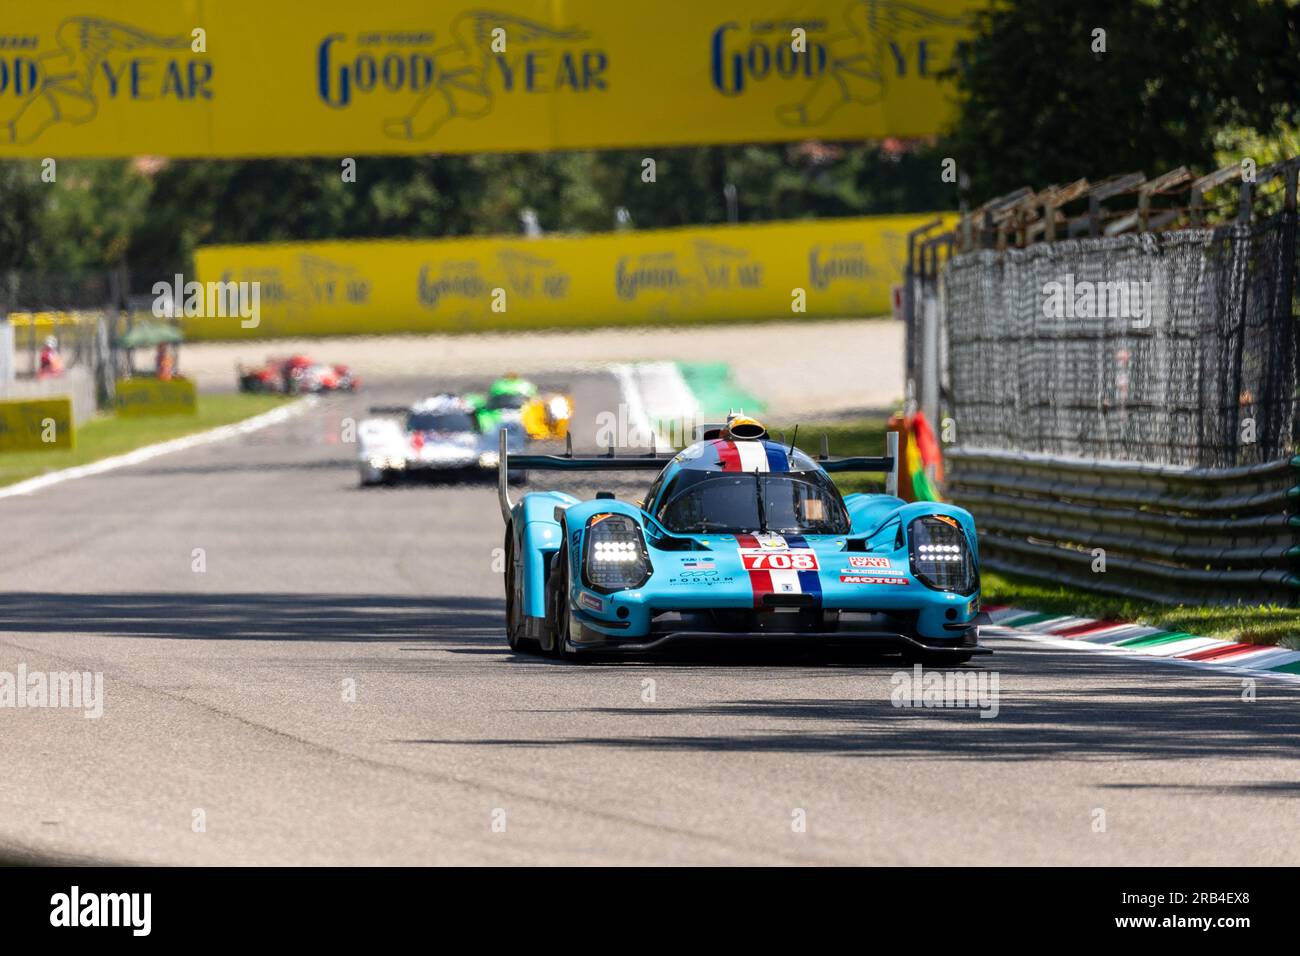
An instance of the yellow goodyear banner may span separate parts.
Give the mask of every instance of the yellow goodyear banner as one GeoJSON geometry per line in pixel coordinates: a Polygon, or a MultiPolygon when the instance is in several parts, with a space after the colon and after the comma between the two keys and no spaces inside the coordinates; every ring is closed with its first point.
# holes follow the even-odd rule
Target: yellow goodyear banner
{"type": "Polygon", "coordinates": [[[184,379],[161,380],[149,378],[118,379],[115,389],[115,407],[119,415],[133,417],[172,415],[191,415],[196,413],[197,407],[195,386],[192,381],[184,379]]]}
{"type": "Polygon", "coordinates": [[[906,264],[906,233],[935,218],[932,214],[613,233],[579,237],[343,241],[204,247],[196,253],[198,280],[175,290],[174,300],[187,306],[183,326],[189,340],[396,332],[422,332],[765,319],[769,318],[867,316],[889,314],[891,285],[899,282],[906,264]],[[213,311],[205,303],[235,297],[248,308],[213,311]]]}
{"type": "Polygon", "coordinates": [[[940,74],[961,64],[972,32],[971,12],[987,0],[493,0],[83,0],[0,4],[0,156],[270,156],[550,150],[927,135],[940,132],[954,115],[954,86],[940,74]]]}
{"type": "Polygon", "coordinates": [[[72,449],[76,443],[71,397],[0,401],[0,451],[39,451],[72,449]]]}

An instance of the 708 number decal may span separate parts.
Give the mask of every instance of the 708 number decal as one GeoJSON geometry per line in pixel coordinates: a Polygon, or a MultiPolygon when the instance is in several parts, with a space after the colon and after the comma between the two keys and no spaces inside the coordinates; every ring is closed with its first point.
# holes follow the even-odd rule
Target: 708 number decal
{"type": "Polygon", "coordinates": [[[819,565],[815,553],[811,551],[778,552],[769,552],[750,550],[741,550],[741,556],[745,570],[819,570],[819,565]]]}

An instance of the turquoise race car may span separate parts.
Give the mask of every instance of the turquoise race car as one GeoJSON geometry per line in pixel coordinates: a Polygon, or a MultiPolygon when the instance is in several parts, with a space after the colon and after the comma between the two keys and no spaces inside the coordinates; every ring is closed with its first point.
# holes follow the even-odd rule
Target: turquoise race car
{"type": "Polygon", "coordinates": [[[571,449],[564,455],[509,455],[502,436],[498,490],[505,523],[507,638],[512,649],[531,647],[566,658],[597,653],[642,653],[680,642],[743,640],[866,647],[928,663],[959,664],[991,651],[979,644],[979,626],[989,620],[980,610],[978,549],[973,519],[967,511],[945,503],[903,501],[892,493],[897,481],[897,435],[891,432],[886,457],[831,459],[825,450],[816,458],[771,439],[762,423],[734,415],[724,425],[704,427],[695,443],[675,455],[573,457],[571,449]],[[586,501],[564,492],[534,491],[510,502],[506,470],[610,471],[645,470],[657,473],[642,502],[623,502],[605,491],[586,501]],[[887,494],[841,494],[830,476],[843,472],[885,472],[887,494]]]}

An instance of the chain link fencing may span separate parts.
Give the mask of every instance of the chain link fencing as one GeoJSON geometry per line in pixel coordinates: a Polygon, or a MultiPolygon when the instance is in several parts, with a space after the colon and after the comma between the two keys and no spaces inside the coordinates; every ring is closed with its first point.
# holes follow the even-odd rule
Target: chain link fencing
{"type": "Polygon", "coordinates": [[[1296,327],[1290,303],[1295,272],[1295,213],[1285,212],[1258,224],[1065,241],[1002,251],[982,250],[953,257],[943,278],[951,413],[966,445],[1067,456],[1208,468],[1225,468],[1276,460],[1290,454],[1295,426],[1296,327]]]}
{"type": "Polygon", "coordinates": [[[1237,221],[1206,226],[1202,191],[1233,181],[1234,166],[1199,179],[1182,168],[1148,183],[1139,172],[1090,187],[1085,181],[1036,193],[1026,188],[967,215],[956,231],[919,240],[909,271],[908,349],[909,399],[938,423],[946,438],[947,495],[975,513],[985,566],[1145,599],[1197,603],[1296,602],[1300,586],[1297,386],[1297,183],[1300,161],[1292,159],[1260,172],[1282,182],[1286,199],[1281,213],[1253,218],[1250,200],[1258,184],[1241,182],[1237,221]],[[1163,188],[1191,183],[1188,207],[1152,208],[1163,188]],[[1138,209],[1109,215],[1098,200],[1137,190],[1138,209]],[[1071,218],[1059,210],[1077,199],[1088,201],[1088,212],[1071,218]]]}

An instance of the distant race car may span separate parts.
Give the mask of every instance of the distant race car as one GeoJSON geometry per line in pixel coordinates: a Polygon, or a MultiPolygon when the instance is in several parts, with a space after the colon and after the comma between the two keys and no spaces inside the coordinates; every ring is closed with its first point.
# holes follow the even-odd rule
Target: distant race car
{"type": "Polygon", "coordinates": [[[349,366],[318,363],[303,355],[295,355],[285,358],[270,358],[263,365],[254,367],[239,365],[237,371],[240,390],[246,392],[263,392],[293,394],[316,393],[337,391],[352,392],[360,388],[360,379],[353,374],[349,366]]]}
{"type": "MultiPolygon", "coordinates": [[[[371,407],[371,415],[378,416],[363,420],[358,426],[360,481],[363,486],[392,481],[405,475],[468,477],[493,475],[499,460],[498,439],[484,434],[479,430],[473,406],[456,395],[443,394],[423,400],[410,407],[371,407]]],[[[509,449],[520,450],[526,444],[522,428],[515,424],[506,426],[509,449]]]]}
{"type": "Polygon", "coordinates": [[[522,425],[528,437],[534,440],[562,440],[566,437],[573,412],[573,404],[569,396],[556,392],[542,393],[534,383],[511,374],[493,382],[486,395],[466,395],[475,406],[480,426],[486,434],[495,434],[501,424],[517,422],[522,425]]]}
{"type": "Polygon", "coordinates": [[[503,455],[499,469],[579,471],[653,470],[658,473],[641,503],[623,502],[604,492],[587,501],[562,492],[532,492],[511,505],[505,481],[498,486],[506,529],[506,632],[511,648],[533,645],[564,658],[592,652],[643,652],[676,642],[739,639],[863,647],[901,653],[917,661],[958,664],[989,651],[979,644],[980,580],[974,521],[967,511],[944,503],[907,503],[891,494],[840,494],[830,475],[845,472],[886,472],[889,491],[897,486],[897,433],[891,433],[886,458],[815,458],[770,439],[760,422],[733,416],[726,425],[705,427],[699,440],[674,456],[577,458],[567,455],[503,455]]]}

